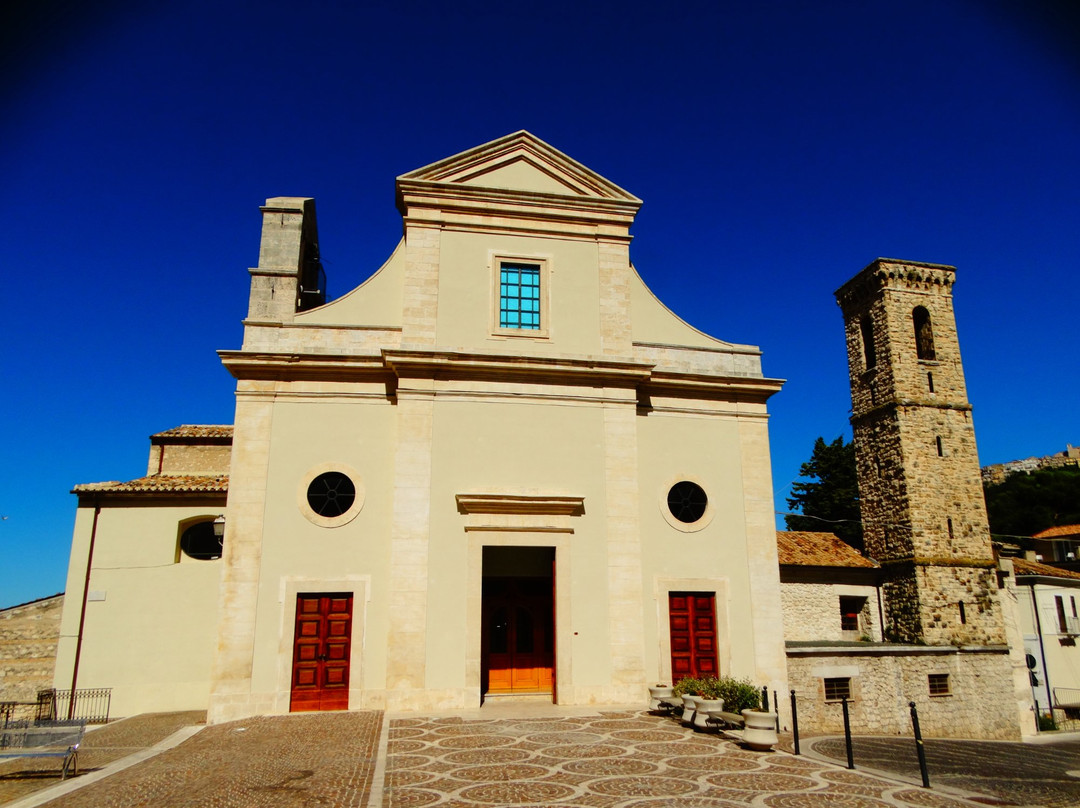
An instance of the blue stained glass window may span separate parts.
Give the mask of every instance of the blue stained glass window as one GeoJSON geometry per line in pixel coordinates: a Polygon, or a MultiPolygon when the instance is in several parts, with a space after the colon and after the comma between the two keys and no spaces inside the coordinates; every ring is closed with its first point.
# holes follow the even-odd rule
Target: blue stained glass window
{"type": "Polygon", "coordinates": [[[500,268],[500,313],[499,328],[540,330],[540,265],[503,262],[500,268]]]}

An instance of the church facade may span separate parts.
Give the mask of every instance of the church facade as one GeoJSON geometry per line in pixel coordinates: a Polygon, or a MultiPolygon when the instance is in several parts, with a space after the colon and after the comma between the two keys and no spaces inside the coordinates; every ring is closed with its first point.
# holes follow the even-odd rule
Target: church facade
{"type": "Polygon", "coordinates": [[[540,700],[562,705],[644,705],[648,686],[692,676],[730,675],[769,689],[783,728],[792,726],[787,693],[795,691],[803,731],[838,732],[846,702],[857,733],[908,733],[912,701],[929,735],[1009,739],[1035,731],[1013,567],[996,559],[990,539],[952,306],[953,267],[879,258],[838,290],[847,338],[866,558],[824,533],[775,533],[766,404],[783,383],[763,375],[759,349],[706,335],[680,320],[649,291],[629,260],[630,229],[641,200],[525,131],[517,132],[396,178],[404,237],[380,269],[343,297],[326,301],[314,200],[289,197],[267,199],[240,349],[219,352],[237,386],[233,425],[177,427],[153,436],[146,475],[133,481],[81,484],[55,672],[56,688],[113,688],[112,714],[206,709],[212,722],[297,711],[357,709],[453,710],[501,699],[540,700]]]}
{"type": "Polygon", "coordinates": [[[226,480],[193,433],[169,457],[187,456],[190,466],[153,469],[140,481],[82,486],[68,590],[89,596],[69,598],[56,675],[77,665],[79,686],[113,686],[115,714],[207,706],[211,722],[301,709],[465,709],[495,698],[541,699],[569,705],[640,703],[647,685],[691,674],[735,674],[784,693],[787,686],[765,402],[782,384],[763,375],[757,348],[714,339],[685,324],[650,293],[629,261],[629,230],[641,201],[525,131],[519,132],[398,177],[396,191],[405,237],[383,266],[362,285],[332,302],[323,298],[314,201],[274,197],[263,207],[262,237],[240,349],[219,352],[236,381],[236,408],[226,480]],[[157,632],[151,662],[118,668],[108,649],[125,643],[124,616],[133,610],[152,622],[156,611],[170,612],[184,640],[157,632]],[[95,553],[174,559],[138,586],[85,560],[95,553]],[[120,529],[132,499],[147,503],[144,531],[120,529]],[[215,554],[212,523],[225,529],[215,554]]]}

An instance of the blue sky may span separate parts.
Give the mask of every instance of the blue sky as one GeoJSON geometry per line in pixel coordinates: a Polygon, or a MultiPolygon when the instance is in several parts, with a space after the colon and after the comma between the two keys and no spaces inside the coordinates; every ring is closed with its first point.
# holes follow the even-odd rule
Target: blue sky
{"type": "Polygon", "coordinates": [[[849,434],[845,348],[833,290],[879,255],[957,265],[956,308],[982,463],[1056,452],[1080,441],[1077,307],[1080,195],[1080,55],[1076,15],[1066,3],[981,1],[885,2],[538,3],[284,2],[77,3],[42,0],[0,22],[0,249],[8,300],[3,318],[0,495],[0,607],[62,591],[75,509],[72,485],[144,474],[150,434],[184,423],[232,423],[233,384],[214,351],[240,347],[250,268],[257,260],[260,203],[272,195],[314,196],[331,296],[343,294],[376,270],[400,238],[394,176],[524,127],[644,200],[630,255],[647,283],[682,318],[719,338],[762,346],[765,374],[789,380],[771,403],[774,481],[779,509],[816,437],[849,434]]]}

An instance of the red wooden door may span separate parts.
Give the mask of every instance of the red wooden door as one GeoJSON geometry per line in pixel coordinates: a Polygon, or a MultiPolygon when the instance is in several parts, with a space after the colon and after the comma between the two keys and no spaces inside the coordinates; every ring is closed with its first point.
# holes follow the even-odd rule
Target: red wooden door
{"type": "Polygon", "coordinates": [[[351,593],[330,593],[326,594],[298,594],[297,599],[290,711],[348,710],[349,675],[353,597],[351,593]]]}
{"type": "Polygon", "coordinates": [[[672,681],[676,682],[686,677],[718,676],[715,593],[674,592],[669,594],[669,608],[672,681]]]}
{"type": "Polygon", "coordinates": [[[553,659],[554,655],[552,579],[485,579],[484,588],[483,626],[485,693],[548,693],[553,691],[553,659]]]}

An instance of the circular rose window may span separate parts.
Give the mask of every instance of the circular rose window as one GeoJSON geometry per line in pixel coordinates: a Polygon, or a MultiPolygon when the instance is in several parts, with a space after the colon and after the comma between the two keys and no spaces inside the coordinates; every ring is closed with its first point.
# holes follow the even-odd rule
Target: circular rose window
{"type": "Polygon", "coordinates": [[[670,512],[678,521],[687,524],[691,524],[700,520],[706,512],[708,501],[705,491],[698,484],[684,479],[672,486],[668,493],[667,501],[670,512]]]}
{"type": "Polygon", "coordinates": [[[321,474],[311,481],[308,487],[307,494],[308,503],[312,510],[320,516],[332,518],[340,516],[348,511],[352,506],[355,500],[356,491],[352,480],[342,472],[332,471],[321,474]]]}
{"type": "Polygon", "coordinates": [[[355,470],[343,464],[331,463],[312,468],[301,480],[297,493],[299,509],[309,521],[322,527],[337,527],[352,521],[364,506],[364,488],[355,470]]]}
{"type": "Polygon", "coordinates": [[[659,500],[661,515],[670,526],[682,532],[696,532],[704,528],[711,522],[714,508],[703,486],[695,480],[684,478],[676,478],[670,484],[661,490],[659,500]]]}

